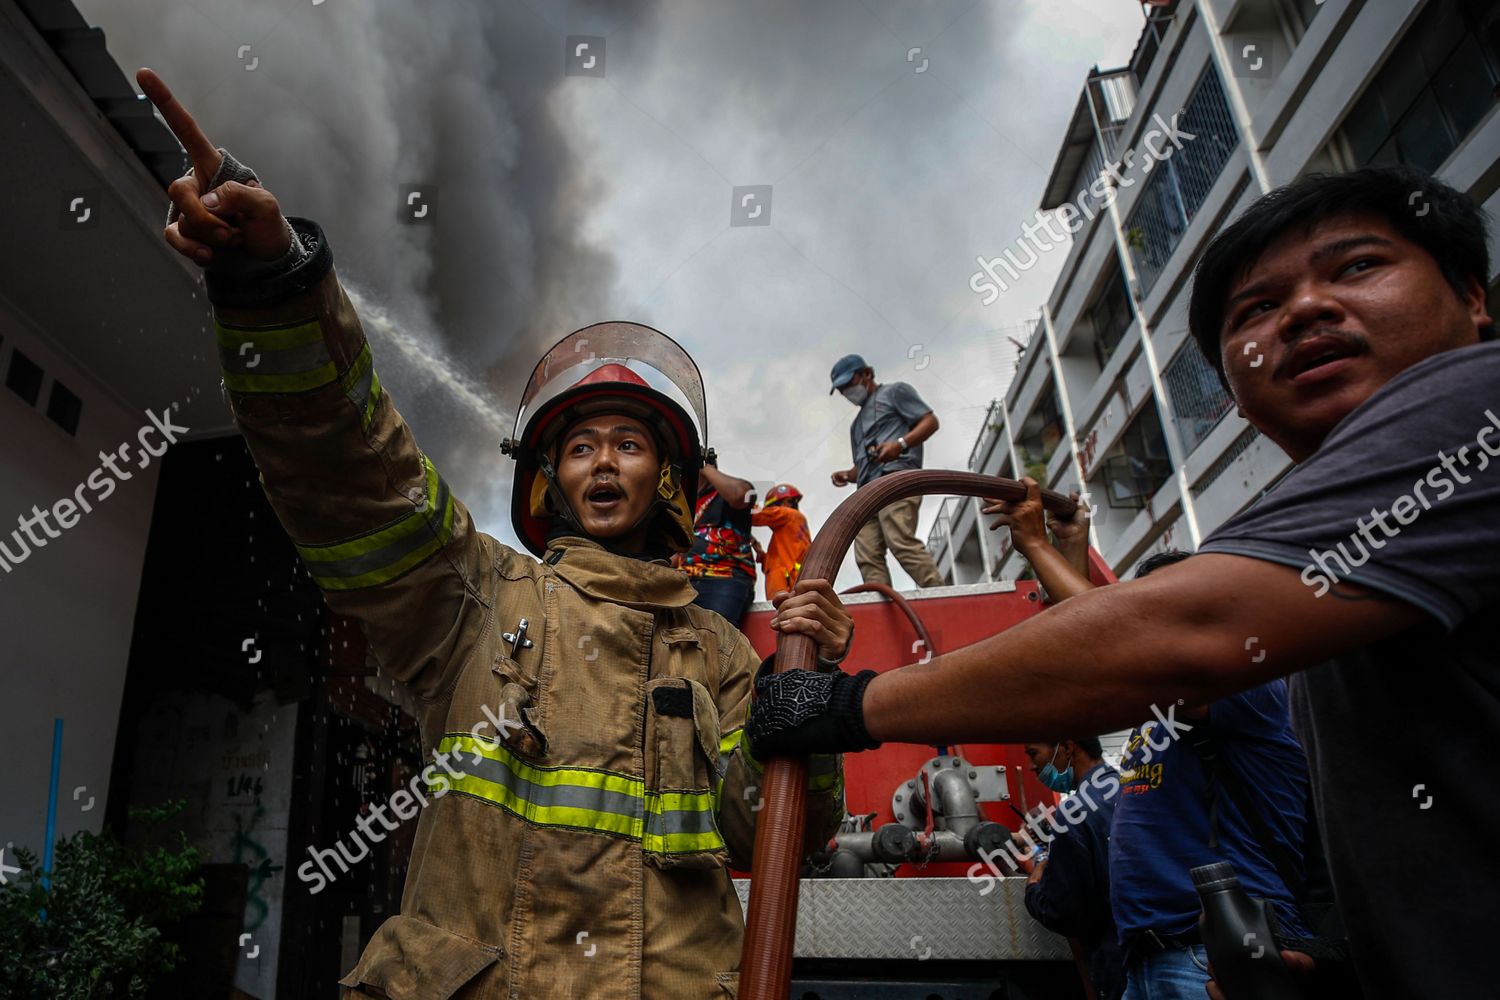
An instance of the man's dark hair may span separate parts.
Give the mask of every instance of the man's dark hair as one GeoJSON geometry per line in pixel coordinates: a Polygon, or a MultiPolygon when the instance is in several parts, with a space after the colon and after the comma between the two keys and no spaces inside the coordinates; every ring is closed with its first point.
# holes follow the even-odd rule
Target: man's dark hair
{"type": "Polygon", "coordinates": [[[1096,737],[1071,737],[1072,741],[1089,756],[1096,759],[1102,758],[1103,752],[1101,741],[1096,737]]]}
{"type": "Polygon", "coordinates": [[[1176,549],[1169,549],[1152,555],[1143,560],[1138,566],[1135,573],[1135,578],[1140,579],[1161,568],[1178,563],[1190,557],[1191,553],[1176,549]]]}
{"type": "MultiPolygon", "coordinates": [[[[1189,328],[1203,354],[1223,379],[1221,333],[1227,300],[1233,286],[1241,280],[1271,244],[1289,232],[1309,233],[1329,219],[1356,214],[1374,214],[1386,220],[1399,234],[1432,255],[1448,284],[1460,295],[1466,294],[1471,277],[1487,288],[1489,275],[1486,217],[1472,198],[1421,170],[1404,166],[1373,166],[1341,174],[1309,174],[1263,196],[1211,241],[1196,268],[1189,312],[1189,328]]],[[[1492,325],[1479,332],[1483,340],[1493,339],[1496,333],[1492,325]]]]}

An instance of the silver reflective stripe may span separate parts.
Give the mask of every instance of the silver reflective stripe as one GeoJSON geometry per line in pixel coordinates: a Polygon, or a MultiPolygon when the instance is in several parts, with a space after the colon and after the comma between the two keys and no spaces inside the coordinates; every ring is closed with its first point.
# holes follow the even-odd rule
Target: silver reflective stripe
{"type": "Polygon", "coordinates": [[[644,802],[640,797],[601,788],[594,788],[578,785],[559,784],[550,786],[534,783],[516,774],[506,762],[482,756],[477,763],[471,760],[463,764],[463,770],[467,773],[504,787],[527,802],[545,808],[563,807],[609,813],[637,821],[641,820],[644,812],[644,802]]]}
{"type": "Polygon", "coordinates": [[[646,833],[662,836],[678,834],[707,834],[716,832],[714,816],[711,810],[678,810],[664,811],[659,814],[646,814],[646,833]]]}
{"type": "Polygon", "coordinates": [[[219,352],[221,366],[225,372],[248,375],[275,375],[296,374],[317,369],[330,362],[327,346],[321,339],[313,343],[274,350],[257,347],[252,351],[234,349],[221,346],[219,352]]]}

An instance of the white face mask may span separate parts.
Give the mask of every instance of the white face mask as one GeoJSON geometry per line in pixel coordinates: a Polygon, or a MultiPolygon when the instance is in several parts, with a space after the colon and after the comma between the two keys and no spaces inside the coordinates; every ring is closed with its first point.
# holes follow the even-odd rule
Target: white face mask
{"type": "Polygon", "coordinates": [[[869,396],[869,388],[863,385],[856,384],[847,387],[843,387],[838,390],[848,401],[857,406],[862,406],[869,396]]]}

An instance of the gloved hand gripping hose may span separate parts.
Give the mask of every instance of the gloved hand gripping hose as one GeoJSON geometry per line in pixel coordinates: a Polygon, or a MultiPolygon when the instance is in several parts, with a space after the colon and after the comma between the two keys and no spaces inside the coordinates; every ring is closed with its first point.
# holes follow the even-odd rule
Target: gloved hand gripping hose
{"type": "MultiPolygon", "coordinates": [[[[761,799],[765,803],[757,823],[750,895],[741,966],[740,997],[744,1000],[786,1000],[790,987],[806,806],[807,758],[776,757],[766,762],[761,799]]],[[[884,476],[859,489],[833,512],[804,557],[801,579],[833,579],[859,529],[884,506],[916,495],[939,494],[1018,500],[1026,498],[1026,485],[1014,480],[946,470],[911,470],[884,476]]],[[[783,633],[778,638],[775,672],[816,669],[816,648],[810,636],[783,633]]],[[[1046,510],[1069,518],[1077,507],[1074,501],[1054,491],[1043,490],[1042,501],[1046,510]]]]}

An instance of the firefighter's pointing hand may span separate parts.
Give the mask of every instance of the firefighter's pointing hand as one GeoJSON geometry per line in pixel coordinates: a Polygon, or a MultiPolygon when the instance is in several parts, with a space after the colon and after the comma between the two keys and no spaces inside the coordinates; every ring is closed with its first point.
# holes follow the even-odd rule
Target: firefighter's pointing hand
{"type": "Polygon", "coordinates": [[[829,580],[800,580],[793,590],[780,593],[772,600],[777,612],[769,624],[777,632],[803,634],[811,637],[817,645],[820,659],[834,663],[842,661],[848,650],[854,627],[853,619],[844,608],[829,580]]]}
{"type": "Polygon", "coordinates": [[[186,109],[154,71],[142,67],[135,79],[184,148],[192,164],[192,170],[167,188],[175,210],[163,236],[174,249],[203,267],[240,252],[256,261],[273,261],[287,255],[293,238],[276,198],[252,177],[248,182],[222,179],[214,183],[227,156],[214,146],[186,109]]]}

